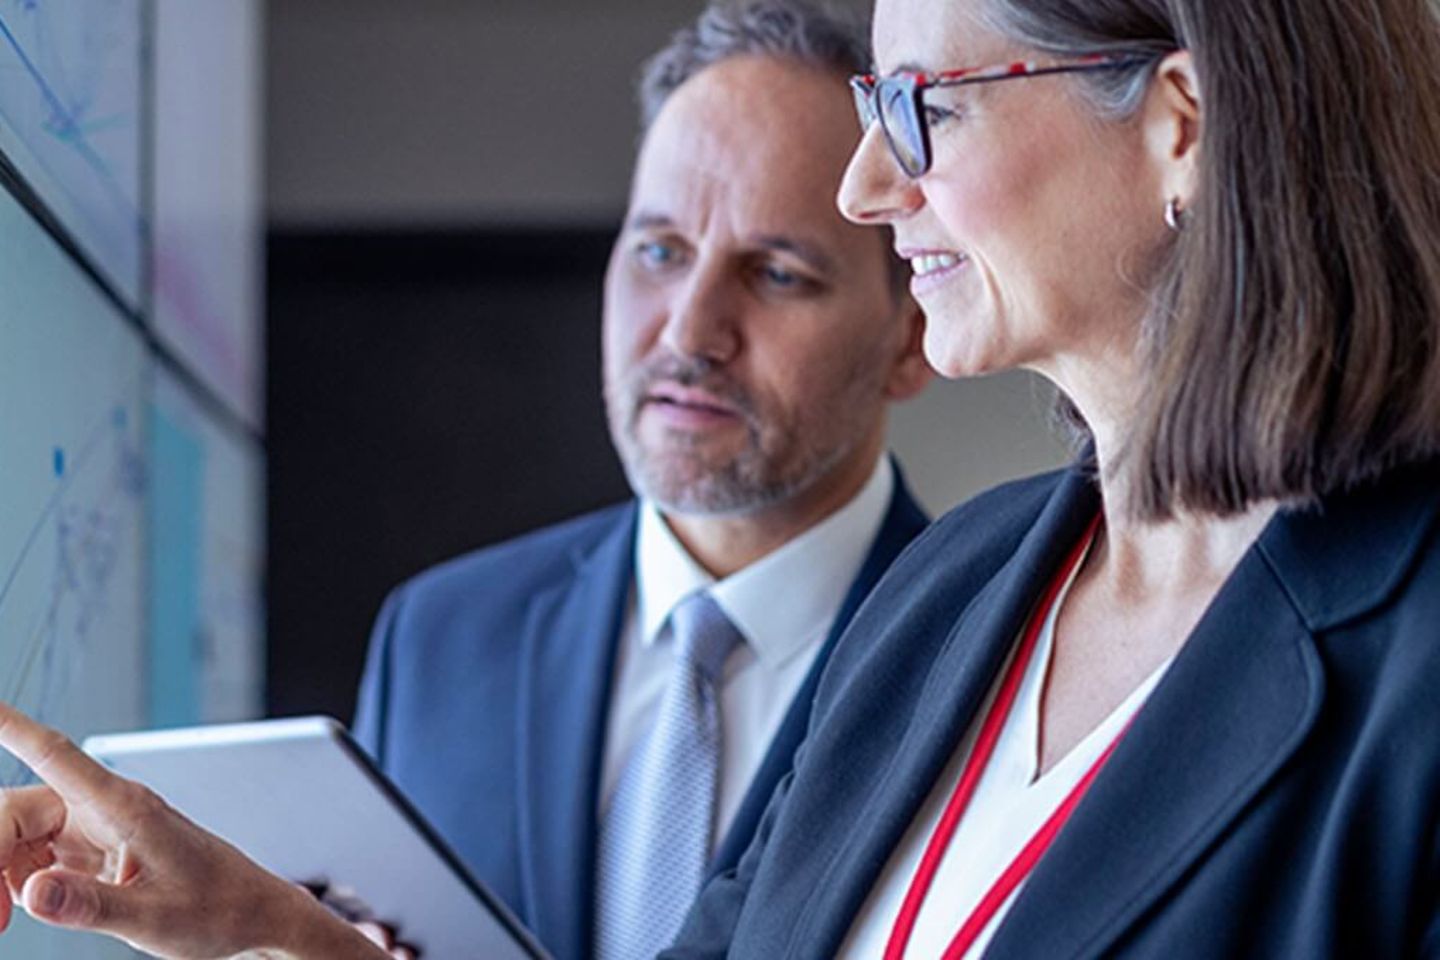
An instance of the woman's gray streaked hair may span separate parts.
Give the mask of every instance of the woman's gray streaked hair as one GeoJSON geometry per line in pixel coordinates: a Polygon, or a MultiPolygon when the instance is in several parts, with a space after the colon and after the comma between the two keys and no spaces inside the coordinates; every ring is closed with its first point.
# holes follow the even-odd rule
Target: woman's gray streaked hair
{"type": "Polygon", "coordinates": [[[1097,15],[1095,19],[1055,17],[1052,11],[1023,0],[989,0],[981,6],[981,20],[991,29],[1038,52],[1058,58],[1074,58],[1096,55],[1141,57],[1128,69],[1098,71],[1080,76],[1077,85],[1104,118],[1117,121],[1130,118],[1138,111],[1145,97],[1155,64],[1164,56],[1181,46],[1166,18],[1142,4],[1106,4],[1108,19],[1097,15]],[[1114,13],[1120,7],[1127,11],[1118,30],[1114,13]]]}
{"type": "Polygon", "coordinates": [[[695,22],[678,31],[668,44],[644,63],[638,89],[642,131],[648,128],[670,95],[690,78],[715,63],[741,56],[768,56],[805,63],[846,75],[868,71],[870,59],[866,20],[856,14],[809,0],[719,0],[710,4],[695,22]]]}

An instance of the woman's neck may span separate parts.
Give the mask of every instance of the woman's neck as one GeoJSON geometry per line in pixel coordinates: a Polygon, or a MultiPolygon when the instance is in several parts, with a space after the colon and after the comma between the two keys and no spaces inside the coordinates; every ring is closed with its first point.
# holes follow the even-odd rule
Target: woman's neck
{"type": "Polygon", "coordinates": [[[1168,519],[1139,518],[1131,507],[1134,501],[1130,478],[1135,471],[1114,468],[1128,438],[1124,427],[1103,408],[1093,412],[1082,409],[1094,435],[1105,522],[1103,549],[1088,564],[1114,592],[1115,599],[1141,601],[1146,597],[1163,597],[1218,589],[1262,531],[1278,507],[1274,501],[1259,502],[1241,513],[1223,517],[1176,508],[1168,519]]]}
{"type": "Polygon", "coordinates": [[[1204,595],[1206,603],[1227,579],[1274,514],[1277,504],[1268,501],[1254,506],[1243,513],[1227,517],[1181,513],[1164,520],[1135,520],[1122,510],[1112,510],[1106,496],[1104,544],[1091,564],[1090,576],[1103,584],[1112,601],[1129,607],[1204,595]]]}

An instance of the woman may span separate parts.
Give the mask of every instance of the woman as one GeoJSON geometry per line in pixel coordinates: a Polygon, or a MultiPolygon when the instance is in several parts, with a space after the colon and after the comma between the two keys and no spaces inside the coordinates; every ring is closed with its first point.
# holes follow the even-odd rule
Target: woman
{"type": "Polygon", "coordinates": [[[874,33],[879,76],[855,84],[867,131],[840,198],[852,220],[893,225],[898,250],[917,267],[912,289],[927,314],[926,357],[951,377],[1021,366],[1043,373],[1068,397],[1094,445],[1077,468],[992,492],[943,519],[897,563],[861,612],[827,674],[795,774],[736,873],[708,889],[670,956],[865,957],[1319,957],[1440,955],[1440,695],[1440,549],[1435,532],[1440,486],[1440,116],[1429,93],[1440,80],[1440,27],[1424,0],[879,0],[874,33]]]}
{"type": "MultiPolygon", "coordinates": [[[[840,199],[852,219],[892,224],[927,318],[926,355],[947,376],[1025,366],[1059,385],[1089,443],[1075,468],[994,491],[952,513],[905,554],[858,616],[821,685],[808,741],[739,869],[710,885],[669,957],[1440,956],[1440,747],[1440,544],[1440,104],[1440,30],[1427,0],[879,0],[874,31],[880,76],[856,81],[867,128],[840,199]]],[[[117,892],[80,875],[28,874],[5,830],[0,856],[31,910],[119,933],[166,956],[217,956],[255,946],[226,921],[249,909],[278,931],[265,946],[305,956],[365,956],[338,926],[132,787],[102,775],[27,721],[1,712],[0,739],[34,760],[58,791],[8,797],[3,808],[31,861],[45,863],[78,830],[88,850],[131,851],[155,898],[105,905],[117,892]],[[151,921],[141,905],[193,903],[178,877],[200,875],[219,907],[188,943],[151,921]],[[66,891],[57,913],[43,904],[53,884],[66,891]]]]}

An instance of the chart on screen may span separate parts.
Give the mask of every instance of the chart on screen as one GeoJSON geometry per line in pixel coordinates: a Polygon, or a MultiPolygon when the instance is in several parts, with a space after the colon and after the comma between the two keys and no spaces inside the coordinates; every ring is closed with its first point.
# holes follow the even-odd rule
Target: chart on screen
{"type": "MultiPolygon", "coordinates": [[[[5,481],[0,516],[0,698],[71,734],[145,722],[145,679],[135,668],[144,661],[145,500],[144,427],[146,357],[139,334],[17,203],[0,192],[0,235],[6,239],[0,270],[0,444],[5,481]]],[[[24,928],[0,941],[0,954],[40,958],[123,956],[125,952],[24,928]]],[[[0,784],[12,786],[24,781],[23,770],[6,757],[0,760],[0,784]]]]}
{"type": "Polygon", "coordinates": [[[133,306],[140,298],[145,227],[142,199],[142,144],[145,101],[142,37],[144,14],[143,0],[0,0],[0,150],[75,239],[84,254],[133,306]]]}
{"type": "Polygon", "coordinates": [[[236,0],[160,0],[153,43],[156,83],[154,99],[154,317],[157,334],[253,427],[263,422],[259,304],[261,260],[255,199],[261,191],[260,106],[260,6],[236,0]]]}
{"type": "MultiPolygon", "coordinates": [[[[0,479],[0,699],[78,739],[96,733],[256,718],[263,708],[264,450],[261,410],[258,136],[259,4],[252,0],[0,0],[0,479]]],[[[117,960],[135,954],[101,937],[54,931],[20,916],[0,939],[0,956],[42,960],[117,960]]],[[[33,776],[10,757],[0,754],[0,788],[31,783],[33,776]]]]}

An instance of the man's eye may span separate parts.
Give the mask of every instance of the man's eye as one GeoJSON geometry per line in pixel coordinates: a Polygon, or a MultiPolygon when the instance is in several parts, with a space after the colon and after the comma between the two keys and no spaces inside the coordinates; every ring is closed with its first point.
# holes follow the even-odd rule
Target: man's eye
{"type": "Polygon", "coordinates": [[[766,283],[778,288],[792,288],[797,287],[804,283],[805,279],[799,274],[774,264],[762,265],[760,272],[766,283]]]}
{"type": "Polygon", "coordinates": [[[794,296],[808,296],[821,289],[822,284],[811,276],[805,273],[790,269],[778,263],[761,263],[756,266],[754,275],[757,288],[775,295],[794,296]]]}
{"type": "Polygon", "coordinates": [[[636,245],[635,252],[636,256],[645,267],[652,269],[662,269],[678,263],[682,258],[681,252],[674,245],[660,241],[644,241],[636,245]]]}

